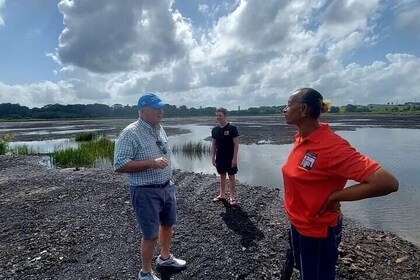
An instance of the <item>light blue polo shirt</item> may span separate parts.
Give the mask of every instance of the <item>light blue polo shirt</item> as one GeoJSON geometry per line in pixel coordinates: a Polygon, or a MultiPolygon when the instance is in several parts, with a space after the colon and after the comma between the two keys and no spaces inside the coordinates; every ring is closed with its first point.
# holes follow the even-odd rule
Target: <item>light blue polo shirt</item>
{"type": "Polygon", "coordinates": [[[163,169],[149,169],[135,173],[125,173],[126,181],[129,186],[136,186],[143,185],[160,184],[171,179],[173,171],[170,160],[170,156],[171,152],[168,143],[168,139],[163,127],[159,124],[156,128],[156,137],[153,132],[153,128],[147,123],[140,118],[137,121],[127,126],[120,134],[115,143],[114,160],[114,171],[122,167],[132,161],[138,161],[149,160],[161,157],[164,157],[168,159],[169,163],[167,167],[163,169]],[[161,141],[167,152],[166,155],[157,144],[156,141],[161,141]]]}

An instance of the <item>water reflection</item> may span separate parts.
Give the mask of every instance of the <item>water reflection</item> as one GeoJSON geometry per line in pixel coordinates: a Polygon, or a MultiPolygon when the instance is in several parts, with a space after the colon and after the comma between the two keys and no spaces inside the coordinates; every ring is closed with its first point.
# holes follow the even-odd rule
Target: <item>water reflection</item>
{"type": "Polygon", "coordinates": [[[54,152],[56,150],[60,150],[68,148],[77,148],[79,144],[73,139],[51,139],[53,140],[37,141],[19,141],[11,142],[8,144],[9,148],[13,150],[20,146],[26,146],[30,149],[29,150],[33,151],[37,153],[45,154],[54,152]]]}
{"type": "MultiPolygon", "coordinates": [[[[368,226],[378,229],[385,230],[389,230],[396,233],[400,236],[420,245],[420,226],[417,218],[420,212],[420,205],[418,202],[420,199],[420,172],[418,172],[418,161],[417,156],[420,155],[420,145],[418,145],[420,138],[420,130],[410,129],[363,128],[359,128],[356,132],[340,131],[338,133],[348,140],[351,144],[361,152],[367,155],[378,162],[393,173],[398,178],[400,185],[399,191],[388,196],[361,201],[348,203],[343,203],[343,209],[346,214],[368,226]]],[[[350,181],[348,184],[355,183],[350,181]]]]}
{"type": "MultiPolygon", "coordinates": [[[[251,185],[274,187],[280,188],[281,183],[280,165],[284,162],[291,147],[289,143],[288,145],[241,145],[238,157],[238,173],[236,176],[237,180],[247,183],[251,185]]],[[[205,154],[200,157],[196,157],[192,158],[181,153],[173,154],[172,161],[173,167],[187,171],[211,174],[216,173],[216,169],[211,162],[211,156],[205,154]]],[[[184,143],[192,141],[202,141],[209,145],[210,141],[203,140],[211,136],[211,132],[212,126],[181,125],[175,127],[180,127],[191,131],[191,133],[169,137],[171,145],[181,145],[184,143]]]]}
{"type": "MultiPolygon", "coordinates": [[[[399,191],[388,196],[368,199],[362,201],[343,203],[343,211],[346,216],[359,221],[366,226],[381,230],[390,231],[419,245],[420,245],[420,226],[418,222],[418,216],[420,212],[420,172],[418,172],[418,155],[420,155],[420,130],[412,129],[366,128],[359,128],[355,131],[338,131],[337,133],[345,138],[359,151],[375,160],[394,173],[400,183],[399,191]]],[[[259,186],[277,187],[282,190],[281,166],[285,161],[290,151],[292,144],[286,145],[241,145],[238,157],[238,173],[236,177],[239,181],[252,185],[259,186]]],[[[181,154],[173,156],[173,167],[188,171],[208,173],[216,173],[216,169],[211,163],[211,156],[190,159],[181,154]]],[[[189,126],[193,133],[170,138],[170,142],[176,143],[184,141],[203,139],[210,135],[211,127],[199,127],[189,126]]],[[[350,181],[348,185],[355,183],[350,181]]]]}

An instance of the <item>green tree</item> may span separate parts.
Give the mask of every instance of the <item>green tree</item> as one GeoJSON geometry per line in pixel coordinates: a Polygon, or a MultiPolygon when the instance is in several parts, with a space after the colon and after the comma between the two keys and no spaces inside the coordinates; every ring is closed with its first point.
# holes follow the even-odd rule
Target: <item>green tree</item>
{"type": "Polygon", "coordinates": [[[356,112],[357,110],[357,106],[350,104],[349,104],[345,106],[345,112],[356,112]]]}
{"type": "Polygon", "coordinates": [[[331,106],[330,111],[332,113],[339,113],[340,108],[335,106],[331,106]]]}

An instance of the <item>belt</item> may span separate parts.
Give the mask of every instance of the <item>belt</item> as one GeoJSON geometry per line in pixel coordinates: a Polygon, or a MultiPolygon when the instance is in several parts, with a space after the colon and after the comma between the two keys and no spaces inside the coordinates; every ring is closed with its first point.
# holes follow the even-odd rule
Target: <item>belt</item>
{"type": "Polygon", "coordinates": [[[169,185],[170,181],[170,180],[167,181],[161,184],[157,184],[145,185],[141,185],[138,187],[145,188],[164,188],[169,185]]]}

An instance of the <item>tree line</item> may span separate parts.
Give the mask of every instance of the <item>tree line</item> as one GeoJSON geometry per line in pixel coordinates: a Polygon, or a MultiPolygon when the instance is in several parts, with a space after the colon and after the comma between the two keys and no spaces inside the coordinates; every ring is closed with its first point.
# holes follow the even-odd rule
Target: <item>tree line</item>
{"type": "MultiPolygon", "coordinates": [[[[79,118],[136,118],[138,114],[137,106],[115,104],[111,106],[100,104],[80,104],[70,105],[52,104],[46,105],[40,108],[35,107],[31,109],[27,107],[18,104],[2,103],[0,106],[0,119],[46,119],[79,118]]],[[[165,117],[212,116],[214,116],[216,107],[210,107],[188,108],[184,105],[179,107],[167,104],[164,107],[165,117]]],[[[264,106],[257,108],[251,108],[244,110],[230,111],[230,115],[253,115],[278,114],[282,112],[285,106],[264,106]]]]}
{"type": "MultiPolygon", "coordinates": [[[[76,104],[70,105],[52,104],[46,105],[40,108],[29,108],[18,104],[4,103],[0,103],[0,119],[52,119],[85,118],[136,118],[138,114],[137,106],[115,104],[111,106],[100,104],[76,104]]],[[[368,105],[366,106],[349,104],[349,105],[338,107],[332,106],[330,112],[333,113],[348,113],[359,112],[390,113],[401,112],[420,111],[420,104],[399,106],[393,105],[368,105]]],[[[166,104],[164,108],[165,117],[180,117],[203,116],[214,116],[216,107],[210,107],[188,108],[184,105],[178,107],[174,105],[166,104]]],[[[269,106],[253,107],[243,110],[233,110],[228,113],[234,116],[251,116],[264,115],[281,114],[285,106],[269,106]]]]}

